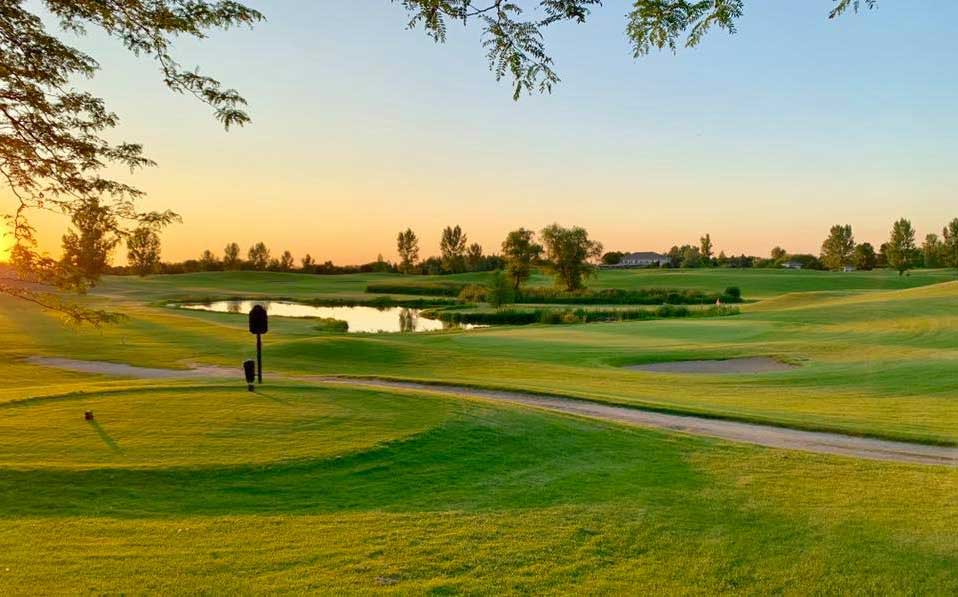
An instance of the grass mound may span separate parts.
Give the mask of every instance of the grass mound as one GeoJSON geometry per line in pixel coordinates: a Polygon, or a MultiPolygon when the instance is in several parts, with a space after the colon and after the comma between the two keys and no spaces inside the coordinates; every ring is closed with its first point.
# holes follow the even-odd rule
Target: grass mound
{"type": "Polygon", "coordinates": [[[278,462],[338,456],[417,434],[440,423],[449,414],[449,403],[434,399],[343,389],[272,387],[251,393],[240,387],[178,387],[169,389],[120,391],[9,403],[0,406],[0,466],[89,468],[94,467],[154,468],[269,464],[278,462]],[[83,421],[83,412],[92,409],[95,417],[92,422],[83,421]]]}

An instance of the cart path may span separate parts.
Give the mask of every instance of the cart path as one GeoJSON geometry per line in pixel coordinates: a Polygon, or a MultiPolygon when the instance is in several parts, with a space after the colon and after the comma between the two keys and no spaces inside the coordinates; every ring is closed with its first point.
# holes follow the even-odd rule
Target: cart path
{"type": "MultiPolygon", "coordinates": [[[[633,425],[768,447],[838,455],[875,460],[942,465],[958,467],[958,447],[937,446],[860,437],[836,433],[806,431],[782,427],[686,415],[669,414],[645,410],[640,407],[619,406],[580,399],[513,391],[483,389],[465,386],[372,378],[321,376],[283,376],[283,380],[342,386],[410,390],[523,405],[550,411],[633,425]]],[[[89,373],[150,379],[240,378],[238,370],[219,367],[204,367],[180,370],[138,367],[117,363],[50,357],[32,357],[24,360],[32,364],[89,373]]]]}
{"type": "Polygon", "coordinates": [[[378,379],[315,376],[300,379],[327,384],[426,391],[468,398],[475,398],[526,405],[546,410],[622,423],[769,447],[848,456],[878,460],[958,466],[958,448],[859,437],[835,433],[806,431],[781,427],[687,415],[665,414],[634,407],[610,405],[588,400],[501,390],[489,390],[464,386],[378,379]]]}

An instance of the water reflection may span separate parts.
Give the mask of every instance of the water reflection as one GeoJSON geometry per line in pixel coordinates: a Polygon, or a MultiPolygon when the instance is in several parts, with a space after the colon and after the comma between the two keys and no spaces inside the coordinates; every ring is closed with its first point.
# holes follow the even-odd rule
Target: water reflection
{"type": "Polygon", "coordinates": [[[302,318],[329,318],[347,321],[349,333],[404,332],[402,333],[431,331],[446,329],[469,329],[482,326],[451,324],[422,317],[418,309],[398,307],[378,308],[366,306],[347,307],[343,306],[325,307],[285,301],[268,301],[231,300],[205,303],[175,304],[171,306],[186,309],[230,313],[248,313],[254,304],[262,304],[269,314],[275,316],[302,318]]]}

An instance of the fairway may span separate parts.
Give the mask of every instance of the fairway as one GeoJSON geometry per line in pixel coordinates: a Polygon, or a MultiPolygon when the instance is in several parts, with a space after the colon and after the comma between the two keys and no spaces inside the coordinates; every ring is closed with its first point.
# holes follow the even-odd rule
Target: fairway
{"type": "MultiPolygon", "coordinates": [[[[958,285],[947,271],[918,272],[907,278],[861,274],[836,287],[824,273],[707,271],[671,280],[711,289],[738,284],[748,300],[741,314],[726,318],[519,326],[404,334],[345,334],[316,330],[313,320],[273,317],[265,341],[265,385],[247,393],[237,364],[252,353],[244,315],[170,309],[168,301],[241,297],[364,300],[370,280],[405,281],[390,275],[320,276],[238,273],[108,279],[83,301],[120,310],[128,319],[99,329],[68,328],[40,309],[5,303],[0,331],[9,382],[0,392],[0,563],[8,593],[200,592],[465,593],[631,592],[637,588],[657,593],[810,593],[954,593],[957,589],[958,469],[952,466],[892,463],[755,446],[550,412],[461,393],[304,384],[295,379],[367,376],[513,391],[538,392],[660,412],[954,447],[958,442],[958,379],[951,375],[958,360],[958,285]],[[124,367],[71,371],[25,360],[39,355],[166,369],[214,368],[218,377],[142,378],[124,367]],[[686,373],[742,356],[763,366],[686,373]],[[660,364],[646,372],[630,366],[660,364]]],[[[595,285],[653,286],[668,273],[601,272],[595,285]]]]}

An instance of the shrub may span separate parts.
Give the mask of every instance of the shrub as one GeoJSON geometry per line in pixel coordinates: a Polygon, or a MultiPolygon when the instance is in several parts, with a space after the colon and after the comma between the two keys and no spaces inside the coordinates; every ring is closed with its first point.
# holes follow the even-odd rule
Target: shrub
{"type": "Polygon", "coordinates": [[[459,293],[458,298],[463,301],[468,302],[475,303],[486,302],[487,289],[482,286],[474,284],[470,284],[463,287],[459,293]]]}
{"type": "Polygon", "coordinates": [[[634,304],[638,305],[683,304],[709,304],[721,299],[725,302],[741,302],[741,292],[735,297],[693,289],[678,289],[654,288],[631,290],[616,289],[567,291],[553,288],[534,288],[523,288],[516,298],[516,303],[571,304],[634,304]]]}
{"type": "Polygon", "coordinates": [[[506,309],[498,311],[467,312],[452,310],[436,310],[424,311],[420,315],[450,323],[457,323],[481,325],[525,325],[535,323],[551,325],[593,322],[649,320],[654,319],[688,317],[712,317],[734,315],[739,313],[738,307],[722,306],[714,306],[703,309],[692,310],[684,306],[663,305],[653,309],[579,309],[573,310],[551,309],[506,309]]]}
{"type": "Polygon", "coordinates": [[[316,320],[317,324],[313,327],[317,331],[327,333],[344,333],[348,332],[348,322],[331,318],[318,318],[316,320]]]}
{"type": "Polygon", "coordinates": [[[726,302],[737,302],[741,300],[741,290],[738,286],[733,286],[725,289],[724,296],[735,299],[737,300],[731,300],[726,302]]]}

